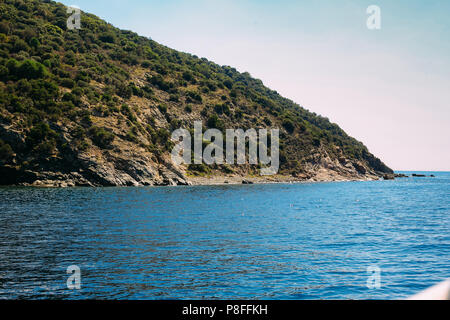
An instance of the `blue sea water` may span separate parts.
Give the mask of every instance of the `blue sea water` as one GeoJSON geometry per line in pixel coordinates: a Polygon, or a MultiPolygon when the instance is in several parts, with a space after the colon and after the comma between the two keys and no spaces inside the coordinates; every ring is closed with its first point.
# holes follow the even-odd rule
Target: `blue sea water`
{"type": "Polygon", "coordinates": [[[402,299],[438,282],[450,277],[450,172],[435,172],[436,178],[408,178],[391,181],[183,187],[37,189],[33,188],[0,188],[0,299],[22,298],[79,299],[89,298],[104,299],[402,299]],[[66,272],[69,265],[77,265],[81,270],[81,290],[68,290],[66,283],[69,276],[66,272]],[[379,267],[380,288],[369,289],[366,284],[371,273],[366,269],[371,266],[379,267]]]}

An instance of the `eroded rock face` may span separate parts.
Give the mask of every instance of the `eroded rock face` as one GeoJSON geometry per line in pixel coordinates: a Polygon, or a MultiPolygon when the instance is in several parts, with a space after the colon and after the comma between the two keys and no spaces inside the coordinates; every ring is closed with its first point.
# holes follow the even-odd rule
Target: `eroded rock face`
{"type": "Polygon", "coordinates": [[[11,125],[10,125],[0,122],[0,136],[3,141],[11,145],[22,147],[25,145],[25,138],[24,138],[22,133],[11,125]]]}
{"type": "MultiPolygon", "coordinates": [[[[0,184],[9,184],[29,185],[42,187],[105,186],[164,186],[191,185],[195,179],[189,179],[186,174],[186,166],[178,166],[173,163],[169,154],[161,154],[157,157],[144,148],[140,148],[119,137],[124,129],[113,123],[109,127],[118,136],[110,148],[102,149],[93,145],[85,151],[81,152],[71,145],[73,140],[68,129],[63,126],[53,125],[54,130],[62,133],[63,142],[69,146],[65,152],[57,157],[49,157],[39,162],[37,167],[21,169],[13,165],[5,166],[0,166],[0,184]]],[[[349,159],[338,148],[331,155],[322,147],[317,147],[301,163],[301,170],[293,174],[280,179],[276,177],[267,176],[257,180],[257,182],[289,181],[289,176],[294,181],[327,181],[368,180],[381,179],[386,173],[375,172],[367,163],[359,160],[349,159]]],[[[7,141],[25,146],[25,141],[22,137],[20,130],[11,126],[2,125],[0,130],[7,141]]],[[[250,181],[247,176],[251,169],[249,164],[235,167],[233,173],[236,177],[240,177],[244,184],[250,181]]],[[[216,171],[211,175],[220,176],[227,176],[222,171],[216,171]]],[[[160,114],[155,120],[162,122],[165,118],[160,114]]],[[[203,183],[208,183],[208,179],[203,179],[203,183]]]]}
{"type": "Polygon", "coordinates": [[[322,148],[318,148],[311,156],[307,158],[304,164],[304,172],[298,175],[297,177],[310,181],[336,181],[359,180],[378,180],[383,177],[383,173],[377,172],[366,165],[361,161],[351,160],[342,155],[333,160],[326,150],[322,148]]]}
{"type": "MultiPolygon", "coordinates": [[[[172,162],[170,156],[162,157],[159,162],[155,162],[151,156],[144,154],[123,149],[118,152],[114,152],[110,150],[76,154],[67,154],[64,160],[49,167],[36,170],[28,170],[21,172],[12,171],[11,175],[17,174],[16,180],[14,184],[29,185],[41,187],[106,186],[166,186],[191,185],[192,183],[186,175],[186,168],[177,166],[172,162]]],[[[348,159],[342,156],[334,159],[323,149],[319,149],[303,162],[303,171],[292,177],[294,181],[333,181],[390,179],[392,176],[373,171],[362,162],[348,159]]],[[[277,178],[268,176],[260,180],[270,182],[277,181],[277,178]]],[[[243,170],[241,182],[245,184],[250,182],[245,178],[245,174],[243,170]]],[[[207,179],[203,182],[207,184],[207,179]]]]}
{"type": "Polygon", "coordinates": [[[357,161],[353,163],[353,167],[357,170],[356,171],[362,174],[366,174],[367,170],[365,166],[359,161],[357,161]]]}
{"type": "Polygon", "coordinates": [[[22,172],[12,169],[10,173],[11,177],[7,184],[16,184],[28,186],[28,185],[42,187],[62,187],[85,186],[93,187],[98,186],[138,186],[189,185],[190,183],[185,176],[183,172],[172,166],[166,166],[154,163],[148,158],[144,156],[136,157],[129,159],[114,156],[110,154],[103,156],[96,156],[92,154],[80,154],[76,159],[72,159],[71,163],[60,163],[59,166],[53,166],[50,171],[41,169],[35,171],[27,170],[22,172]]]}
{"type": "Polygon", "coordinates": [[[95,185],[110,186],[132,186],[175,185],[188,185],[189,183],[183,173],[170,165],[165,165],[157,164],[144,156],[136,156],[129,159],[123,158],[119,158],[109,155],[107,163],[95,158],[82,159],[84,171],[81,174],[95,185]]]}

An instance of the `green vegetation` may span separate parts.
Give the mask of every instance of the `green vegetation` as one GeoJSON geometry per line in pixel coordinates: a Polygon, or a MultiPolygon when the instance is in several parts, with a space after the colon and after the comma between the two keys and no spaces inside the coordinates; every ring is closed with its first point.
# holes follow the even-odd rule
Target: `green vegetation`
{"type": "MultiPolygon", "coordinates": [[[[83,13],[82,30],[66,30],[67,12],[63,5],[52,1],[24,0],[3,0],[0,5],[0,125],[12,124],[23,137],[26,145],[5,143],[6,139],[0,135],[0,151],[2,164],[13,160],[25,168],[42,164],[42,157],[64,158],[69,151],[86,151],[91,148],[106,149],[119,148],[125,143],[143,146],[152,152],[167,153],[171,149],[170,130],[176,125],[191,128],[194,116],[202,119],[205,125],[211,128],[242,128],[263,127],[280,128],[282,141],[281,168],[285,173],[300,172],[303,160],[320,147],[337,159],[343,153],[347,158],[365,161],[378,171],[391,171],[381,161],[373,156],[362,143],[350,137],[341,129],[327,119],[305,109],[268,88],[259,80],[228,66],[220,66],[206,59],[173,50],[130,31],[120,30],[91,14],[83,13]]],[[[202,168],[193,167],[191,170],[205,172],[202,168]]]]}
{"type": "Polygon", "coordinates": [[[219,118],[217,114],[214,114],[210,116],[207,121],[207,125],[209,128],[213,128],[222,129],[224,128],[224,124],[223,123],[219,118]]]}
{"type": "Polygon", "coordinates": [[[47,74],[47,70],[44,65],[36,61],[27,59],[20,62],[14,59],[10,59],[6,61],[6,66],[7,74],[2,78],[5,80],[30,79],[44,78],[47,74]]]}
{"type": "Polygon", "coordinates": [[[0,162],[4,164],[5,163],[10,163],[14,156],[14,153],[10,145],[6,143],[2,140],[0,138],[0,162]]]}
{"type": "Polygon", "coordinates": [[[284,119],[286,120],[283,120],[282,124],[285,129],[290,133],[293,133],[295,128],[294,122],[289,119],[284,119]]]}
{"type": "Polygon", "coordinates": [[[111,147],[111,143],[113,142],[115,137],[114,134],[108,131],[103,128],[101,128],[93,126],[89,129],[89,133],[93,142],[93,143],[102,148],[107,148],[111,147]]]}

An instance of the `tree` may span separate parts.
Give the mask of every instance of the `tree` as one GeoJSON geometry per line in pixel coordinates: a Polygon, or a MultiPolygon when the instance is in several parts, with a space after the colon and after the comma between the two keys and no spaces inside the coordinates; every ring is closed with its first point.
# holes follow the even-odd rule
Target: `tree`
{"type": "Polygon", "coordinates": [[[36,79],[45,77],[48,73],[48,72],[44,65],[36,61],[29,59],[19,62],[15,59],[11,59],[7,61],[6,65],[8,69],[10,74],[15,76],[20,79],[36,79]]]}
{"type": "Polygon", "coordinates": [[[33,60],[29,60],[27,59],[20,64],[18,70],[18,76],[21,78],[33,79],[42,78],[46,76],[47,72],[46,68],[40,63],[33,60]]]}

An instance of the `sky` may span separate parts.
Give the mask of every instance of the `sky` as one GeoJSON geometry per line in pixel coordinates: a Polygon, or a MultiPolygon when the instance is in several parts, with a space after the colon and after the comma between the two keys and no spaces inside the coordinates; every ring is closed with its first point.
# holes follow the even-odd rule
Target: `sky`
{"type": "Polygon", "coordinates": [[[369,150],[394,170],[411,170],[450,171],[450,1],[422,0],[371,1],[323,0],[310,1],[276,0],[143,0],[68,0],[61,3],[79,6],[83,11],[92,13],[120,28],[134,31],[174,49],[204,57],[221,65],[228,65],[262,80],[265,85],[309,110],[326,117],[367,146],[369,150]],[[369,29],[366,23],[370,15],[366,11],[371,4],[380,7],[381,29],[369,29]]]}

